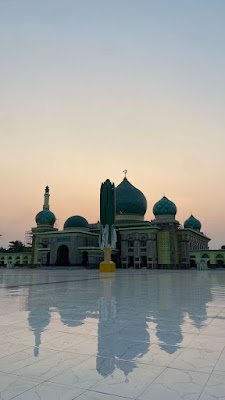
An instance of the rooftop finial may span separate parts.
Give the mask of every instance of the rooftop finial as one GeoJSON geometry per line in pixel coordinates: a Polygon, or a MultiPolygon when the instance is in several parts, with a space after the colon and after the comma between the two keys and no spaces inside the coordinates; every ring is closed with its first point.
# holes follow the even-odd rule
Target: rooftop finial
{"type": "Polygon", "coordinates": [[[126,176],[128,171],[127,170],[126,168],[124,171],[123,171],[125,175],[124,179],[126,180],[128,178],[126,176]]]}
{"type": "Polygon", "coordinates": [[[47,186],[45,187],[44,202],[43,209],[45,209],[49,210],[49,195],[50,197],[49,192],[49,186],[47,186]]]}

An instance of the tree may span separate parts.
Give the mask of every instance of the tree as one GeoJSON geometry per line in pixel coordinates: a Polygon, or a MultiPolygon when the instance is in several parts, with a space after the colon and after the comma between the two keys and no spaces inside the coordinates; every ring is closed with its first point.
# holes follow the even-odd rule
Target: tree
{"type": "Polygon", "coordinates": [[[15,241],[10,241],[9,244],[8,251],[11,252],[22,252],[27,251],[27,249],[21,241],[17,240],[15,241]]]}
{"type": "Polygon", "coordinates": [[[7,252],[7,249],[6,249],[2,247],[0,247],[0,253],[7,252]]]}

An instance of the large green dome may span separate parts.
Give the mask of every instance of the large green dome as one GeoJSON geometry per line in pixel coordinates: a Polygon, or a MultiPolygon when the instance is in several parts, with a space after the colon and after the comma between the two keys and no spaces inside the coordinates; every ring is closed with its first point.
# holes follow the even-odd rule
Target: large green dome
{"type": "Polygon", "coordinates": [[[190,228],[201,231],[201,222],[192,215],[184,222],[184,228],[190,228]]]}
{"type": "Polygon", "coordinates": [[[155,216],[167,215],[171,215],[175,216],[177,212],[177,209],[175,204],[166,197],[164,195],[163,198],[156,203],[153,208],[153,212],[155,216]]]}
{"type": "Polygon", "coordinates": [[[53,226],[55,222],[56,219],[54,213],[47,209],[44,209],[36,215],[36,221],[37,225],[46,225],[53,226]]]}
{"type": "Polygon", "coordinates": [[[132,185],[125,177],[124,179],[116,188],[116,214],[119,215],[123,214],[130,215],[138,215],[142,216],[146,213],[147,207],[147,201],[143,193],[132,185]]]}
{"type": "Polygon", "coordinates": [[[88,221],[84,218],[81,216],[75,215],[77,216],[73,216],[69,218],[68,218],[64,224],[64,229],[81,228],[88,228],[88,221]]]}

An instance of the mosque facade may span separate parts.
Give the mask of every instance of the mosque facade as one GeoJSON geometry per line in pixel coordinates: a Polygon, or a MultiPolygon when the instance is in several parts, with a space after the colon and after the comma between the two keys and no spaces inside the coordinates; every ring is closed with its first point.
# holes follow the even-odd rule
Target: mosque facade
{"type": "MultiPolygon", "coordinates": [[[[145,219],[147,208],[147,201],[143,193],[131,184],[126,176],[116,188],[116,218],[115,225],[117,233],[117,247],[113,252],[112,259],[116,262],[117,268],[148,268],[153,269],[162,268],[187,269],[194,265],[195,259],[199,252],[209,251],[208,244],[210,239],[201,231],[201,222],[192,215],[185,221],[183,228],[176,219],[177,207],[171,200],[164,196],[153,207],[154,219],[149,221],[145,219]]],[[[99,236],[100,226],[99,222],[91,224],[82,216],[76,215],[70,217],[65,221],[63,229],[59,230],[54,227],[56,219],[49,206],[49,187],[45,188],[43,210],[36,215],[36,227],[32,228],[33,240],[31,262],[32,266],[83,266],[87,268],[97,268],[103,259],[103,253],[99,247],[99,236]]]]}

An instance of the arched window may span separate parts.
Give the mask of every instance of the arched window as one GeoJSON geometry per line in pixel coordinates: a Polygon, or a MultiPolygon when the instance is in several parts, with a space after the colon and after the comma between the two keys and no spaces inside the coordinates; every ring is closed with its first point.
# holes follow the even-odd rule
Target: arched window
{"type": "Polygon", "coordinates": [[[201,258],[205,259],[203,258],[208,258],[210,257],[206,254],[203,254],[201,258]]]}
{"type": "Polygon", "coordinates": [[[146,245],[147,241],[145,236],[143,236],[140,238],[141,242],[141,248],[146,248],[146,245]]]}
{"type": "Polygon", "coordinates": [[[134,245],[134,241],[132,237],[129,237],[128,240],[128,245],[129,247],[133,247],[134,245]]]}
{"type": "Polygon", "coordinates": [[[219,254],[215,257],[218,259],[224,259],[224,256],[221,254],[219,254]]]}
{"type": "Polygon", "coordinates": [[[133,250],[134,246],[134,241],[132,237],[129,237],[128,240],[128,252],[130,248],[130,251],[133,250]]]}

